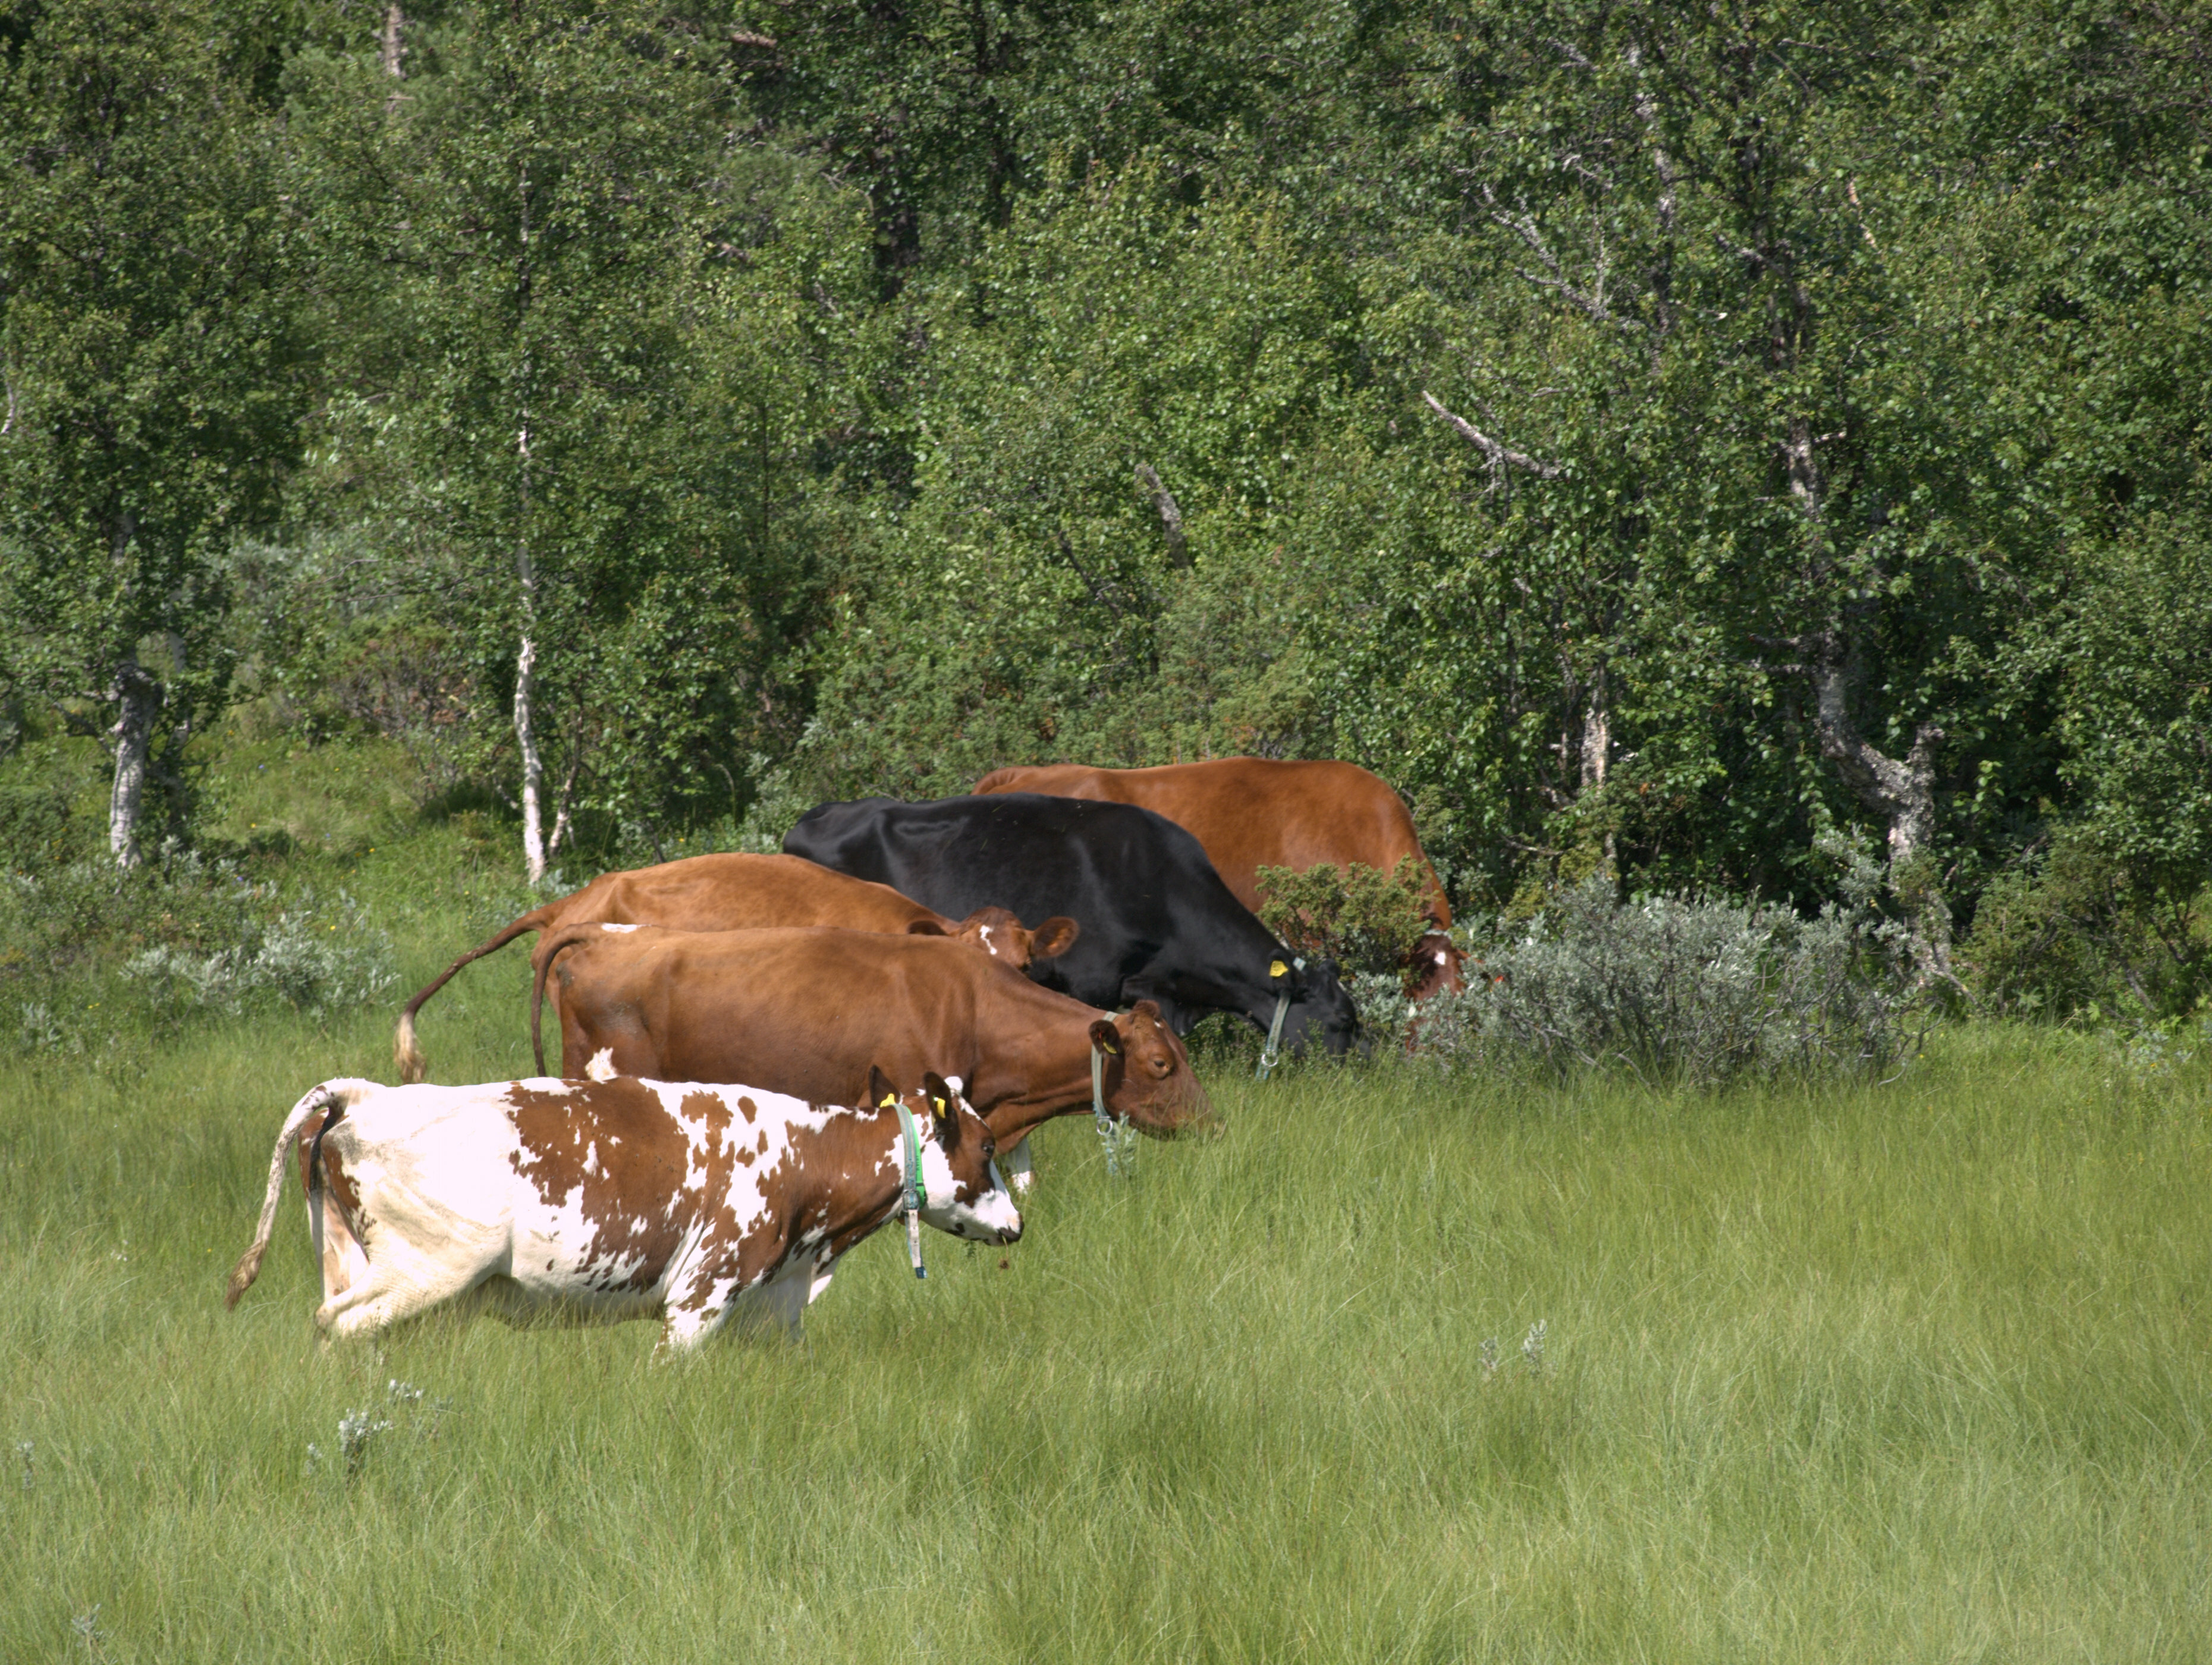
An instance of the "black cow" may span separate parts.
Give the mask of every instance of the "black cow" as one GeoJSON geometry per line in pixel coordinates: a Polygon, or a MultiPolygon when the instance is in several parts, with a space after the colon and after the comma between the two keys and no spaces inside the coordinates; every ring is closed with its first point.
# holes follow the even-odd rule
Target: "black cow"
{"type": "Polygon", "coordinates": [[[1066,914],[1082,927],[1073,947],[1056,958],[1032,962],[1028,975],[1091,1006],[1110,1008],[1151,998],[1178,1035],[1208,1009],[1239,1012],[1265,1032],[1285,988],[1291,996],[1283,1033],[1286,1046],[1317,1036],[1331,1054],[1341,1054],[1358,1039],[1357,1013],[1332,964],[1296,965],[1291,953],[1231,893],[1194,836],[1154,812],[1129,805],[1014,793],[911,803],[878,797],[811,810],[784,839],[784,851],[853,876],[886,884],[925,905],[961,918],[981,904],[1006,908],[1024,918],[1066,914]]]}

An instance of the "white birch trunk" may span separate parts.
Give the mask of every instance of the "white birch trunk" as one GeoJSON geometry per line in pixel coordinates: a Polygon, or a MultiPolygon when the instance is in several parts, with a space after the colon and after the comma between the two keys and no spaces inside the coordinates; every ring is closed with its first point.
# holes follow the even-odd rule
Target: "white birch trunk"
{"type": "Polygon", "coordinates": [[[521,804],[524,845],[528,881],[534,885],[542,881],[546,867],[546,851],[542,811],[543,764],[534,732],[532,702],[534,677],[535,649],[532,637],[523,636],[518,655],[514,720],[522,763],[521,804]]]}
{"type": "Polygon", "coordinates": [[[112,690],[121,708],[112,731],[116,741],[116,768],[111,801],[109,842],[118,867],[129,871],[141,863],[137,832],[155,717],[159,703],[159,685],[132,659],[126,659],[118,669],[112,690]]]}

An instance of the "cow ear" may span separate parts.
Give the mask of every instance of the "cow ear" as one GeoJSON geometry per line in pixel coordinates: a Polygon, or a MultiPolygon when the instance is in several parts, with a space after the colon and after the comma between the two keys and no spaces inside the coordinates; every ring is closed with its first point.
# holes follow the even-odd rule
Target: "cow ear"
{"type": "Polygon", "coordinates": [[[958,1101],[954,1091],[943,1077],[933,1072],[926,1072],[923,1079],[923,1088],[934,1116],[939,1137],[949,1147],[957,1143],[959,1133],[958,1101]]]}
{"type": "Polygon", "coordinates": [[[878,1066],[872,1065],[869,1074],[867,1102],[871,1107],[887,1109],[896,1104],[898,1097],[896,1088],[878,1066]]]}
{"type": "Polygon", "coordinates": [[[1109,1056],[1121,1056],[1123,1049],[1121,1037],[1113,1023],[1109,1019],[1101,1018],[1094,1021],[1090,1030],[1090,1038],[1093,1046],[1109,1056]]]}
{"type": "Polygon", "coordinates": [[[1162,1026],[1162,1018],[1159,1007],[1155,1001],[1147,999],[1139,1000],[1132,1009],[1132,1015],[1142,1019],[1156,1027],[1162,1026]]]}
{"type": "Polygon", "coordinates": [[[910,921],[906,928],[905,934],[922,936],[945,937],[950,934],[942,925],[934,920],[925,918],[918,918],[910,921]]]}
{"type": "Polygon", "coordinates": [[[1066,916],[1051,916],[1039,924],[1032,933],[1030,953],[1032,959],[1053,958],[1062,955],[1073,946],[1079,934],[1080,927],[1077,921],[1066,916]]]}

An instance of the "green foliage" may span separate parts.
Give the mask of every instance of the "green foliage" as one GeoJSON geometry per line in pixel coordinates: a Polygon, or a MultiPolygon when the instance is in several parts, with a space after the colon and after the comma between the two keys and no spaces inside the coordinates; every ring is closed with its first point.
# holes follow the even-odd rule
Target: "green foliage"
{"type": "Polygon", "coordinates": [[[82,727],[140,674],[154,680],[150,771],[173,830],[191,808],[181,751],[226,701],[233,659],[222,553],[228,539],[274,517],[306,392],[289,249],[295,216],[280,189],[280,124],[252,88],[253,46],[209,5],[74,0],[25,11],[0,71],[0,355],[7,393],[0,451],[0,673],[9,690],[58,703],[82,727]]]}
{"type": "Polygon", "coordinates": [[[520,647],[532,643],[532,728],[564,854],[654,854],[734,826],[762,842],[822,797],[956,792],[1002,763],[1335,756],[1375,767],[1406,795],[1457,897],[1492,906],[1598,869],[1636,888],[1820,903],[1830,835],[1895,843],[1891,902],[1939,935],[2056,820],[2090,829],[2140,889],[2191,896],[2212,864],[2205,571],[2211,227],[2203,19],[2191,9],[2049,0],[1948,8],[1788,4],[1742,13],[1552,0],[1516,9],[739,6],[725,15],[568,4],[220,12],[76,0],[8,14],[7,226],[3,708],[58,698],[78,727],[106,728],[125,660],[165,683],[159,763],[173,812],[235,660],[262,715],[312,735],[399,738],[441,801],[515,805],[520,647]]]}
{"type": "Polygon", "coordinates": [[[1291,948],[1311,958],[1332,958],[1344,974],[1403,974],[1413,947],[1431,929],[1427,878],[1417,859],[1408,855],[1389,874],[1363,863],[1320,865],[1303,871],[1262,866],[1255,876],[1262,895],[1261,921],[1291,948]]]}
{"type": "Polygon", "coordinates": [[[0,786],[0,868],[11,872],[43,869],[66,860],[73,850],[78,832],[70,793],[60,785],[46,780],[0,786]]]}
{"type": "Polygon", "coordinates": [[[1985,887],[1961,954],[1973,993],[1991,1009],[2003,1013],[2094,1023],[2110,1019],[2155,1022],[2191,1011],[2212,992],[2212,897],[2201,884],[2177,892],[2148,881],[2092,828],[2061,828],[1985,887]]]}
{"type": "Polygon", "coordinates": [[[458,627],[470,677],[460,713],[477,771],[507,774],[518,641],[535,643],[534,725],[560,809],[653,826],[739,810],[750,790],[732,769],[747,752],[787,745],[795,726],[780,654],[811,617],[815,526],[805,452],[836,396],[817,384],[843,277],[824,234],[837,223],[835,191],[800,170],[767,164],[728,139],[715,58],[659,14],[537,9],[521,21],[485,6],[459,9],[422,33],[435,67],[395,95],[373,51],[303,58],[291,73],[305,144],[300,186],[313,211],[321,285],[344,317],[340,392],[326,407],[315,488],[328,513],[357,518],[382,551],[364,571],[343,544],[297,574],[353,614],[417,634],[441,623],[458,627]]]}

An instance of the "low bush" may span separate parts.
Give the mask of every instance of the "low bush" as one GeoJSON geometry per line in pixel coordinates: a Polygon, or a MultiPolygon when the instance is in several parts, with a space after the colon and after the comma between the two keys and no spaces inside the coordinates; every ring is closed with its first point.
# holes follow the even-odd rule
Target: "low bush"
{"type": "Polygon", "coordinates": [[[1896,928],[1863,907],[1832,906],[1810,921],[1787,908],[1717,899],[1644,896],[1621,902],[1609,881],[1595,878],[1558,894],[1535,918],[1517,925],[1504,921],[1469,942],[1467,991],[1423,1003],[1416,1028],[1416,1054],[1449,1067],[1528,1064],[1557,1076],[1589,1068],[1625,1067],[1645,1082],[1720,1087],[1740,1080],[1875,1072],[1893,1064],[1905,1042],[1903,1018],[1910,997],[1896,928]]]}
{"type": "Polygon", "coordinates": [[[335,918],[314,908],[312,898],[253,924],[237,943],[209,954],[165,945],[145,950],[125,963],[123,976],[147,985],[157,1009],[211,1008],[235,1015],[263,1001],[276,1001],[309,1013],[372,1002],[390,990],[398,980],[390,939],[368,924],[356,904],[342,894],[335,918]]]}
{"type": "Polygon", "coordinates": [[[1425,877],[1415,858],[1407,855],[1389,874],[1363,863],[1321,865],[1302,872],[1285,867],[1261,866],[1255,875],[1263,896],[1261,921],[1291,948],[1307,957],[1333,959],[1346,975],[1395,974],[1404,965],[1414,945],[1432,927],[1428,918],[1425,877]]]}
{"type": "Polygon", "coordinates": [[[317,1013],[380,998],[398,981],[393,945],[344,891],[329,906],[307,890],[284,896],[273,881],[254,878],[236,863],[168,846],[144,866],[126,872],[98,858],[0,875],[0,994],[18,1021],[0,1027],[0,1042],[27,1051],[82,1050],[95,1024],[111,1029],[132,1008],[160,1027],[197,1008],[236,1012],[273,1005],[317,1013]]]}
{"type": "Polygon", "coordinates": [[[2185,1014],[2212,994],[2212,923],[2204,891],[2178,895],[2143,883],[2085,832],[2065,828],[2000,875],[1984,891],[1958,959],[1969,987],[1984,1006],[1998,1014],[2091,1022],[2154,1023],[2185,1014]]]}

